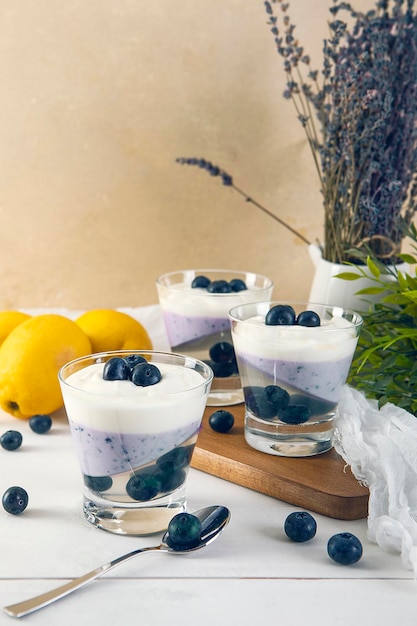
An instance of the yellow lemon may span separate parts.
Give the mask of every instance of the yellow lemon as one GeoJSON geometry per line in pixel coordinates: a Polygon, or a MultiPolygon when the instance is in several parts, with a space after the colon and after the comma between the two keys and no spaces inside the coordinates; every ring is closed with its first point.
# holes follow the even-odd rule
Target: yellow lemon
{"type": "Polygon", "coordinates": [[[145,350],[152,349],[152,342],[146,330],[141,323],[129,315],[122,312],[110,309],[96,309],[87,312],[82,315],[75,321],[90,339],[92,347],[93,353],[116,350],[145,350]]]}
{"type": "Polygon", "coordinates": [[[91,345],[87,336],[76,323],[61,315],[47,314],[32,317],[18,325],[8,336],[0,347],[0,408],[18,418],[28,418],[36,413],[49,414],[62,407],[63,402],[57,374],[60,368],[70,360],[91,353],[91,345]]]}
{"type": "Polygon", "coordinates": [[[10,333],[14,328],[31,317],[31,316],[27,314],[20,311],[0,311],[0,346],[4,340],[10,333]]]}

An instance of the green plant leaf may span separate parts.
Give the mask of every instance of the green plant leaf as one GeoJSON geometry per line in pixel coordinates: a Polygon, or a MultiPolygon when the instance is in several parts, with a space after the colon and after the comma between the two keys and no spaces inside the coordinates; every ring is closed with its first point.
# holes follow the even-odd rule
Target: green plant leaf
{"type": "Polygon", "coordinates": [[[412,255],[405,253],[403,253],[398,255],[401,260],[405,263],[410,264],[415,264],[417,263],[417,259],[413,256],[412,255]]]}
{"type": "Polygon", "coordinates": [[[379,279],[381,272],[381,271],[376,262],[374,262],[369,256],[367,259],[367,264],[368,268],[372,275],[379,279]]]}
{"type": "Polygon", "coordinates": [[[386,287],[367,287],[356,292],[356,295],[367,295],[365,294],[372,295],[378,295],[385,292],[386,291],[386,287]]]}
{"type": "Polygon", "coordinates": [[[333,277],[338,278],[345,280],[354,281],[352,280],[357,280],[363,277],[361,274],[357,274],[352,272],[342,272],[338,274],[337,274],[333,277]]]}

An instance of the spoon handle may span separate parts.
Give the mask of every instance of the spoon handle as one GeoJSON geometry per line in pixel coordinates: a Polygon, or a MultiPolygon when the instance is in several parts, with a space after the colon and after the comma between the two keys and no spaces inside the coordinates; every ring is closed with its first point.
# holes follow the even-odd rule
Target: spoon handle
{"type": "Polygon", "coordinates": [[[141,553],[149,551],[161,550],[162,546],[155,546],[135,550],[115,559],[112,561],[98,567],[89,572],[62,585],[54,589],[18,603],[4,607],[5,613],[12,617],[21,617],[46,606],[82,587],[122,563],[132,558],[141,553]]]}

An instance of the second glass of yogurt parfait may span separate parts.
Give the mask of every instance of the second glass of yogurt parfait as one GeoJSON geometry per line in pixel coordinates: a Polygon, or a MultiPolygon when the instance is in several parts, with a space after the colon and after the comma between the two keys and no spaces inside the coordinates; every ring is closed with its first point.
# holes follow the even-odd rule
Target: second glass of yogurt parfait
{"type": "Polygon", "coordinates": [[[95,526],[118,534],[145,535],[166,529],[172,517],[186,509],[186,480],[213,375],[211,368],[199,360],[176,354],[151,351],[123,351],[95,354],[77,359],[65,365],[58,374],[74,445],[84,482],[84,514],[87,520],[95,526]]]}
{"type": "Polygon", "coordinates": [[[248,444],[259,450],[273,455],[301,457],[316,455],[332,448],[333,421],[342,389],[347,379],[362,323],[361,315],[337,306],[307,303],[299,304],[272,301],[238,306],[230,311],[233,341],[245,397],[245,437],[248,444]]]}
{"type": "Polygon", "coordinates": [[[243,395],[237,368],[231,334],[229,311],[232,307],[251,302],[268,300],[272,297],[273,283],[269,278],[255,273],[220,269],[191,269],[167,273],[160,276],[156,282],[159,300],[162,310],[167,335],[171,350],[192,356],[207,362],[215,373],[207,404],[211,406],[221,406],[237,404],[243,402],[243,395]]]}

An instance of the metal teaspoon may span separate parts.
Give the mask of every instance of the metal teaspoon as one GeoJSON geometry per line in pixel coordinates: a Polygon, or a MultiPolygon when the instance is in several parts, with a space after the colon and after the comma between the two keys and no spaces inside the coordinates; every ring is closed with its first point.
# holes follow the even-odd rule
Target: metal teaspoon
{"type": "Polygon", "coordinates": [[[21,617],[46,606],[82,587],[122,563],[142,553],[152,551],[159,551],[177,554],[183,554],[200,549],[216,539],[229,522],[231,515],[230,510],[219,504],[201,509],[193,513],[200,521],[202,525],[202,531],[198,545],[189,549],[179,550],[170,547],[167,542],[169,535],[167,530],[163,536],[160,545],[137,549],[115,559],[69,582],[54,589],[21,602],[4,607],[5,613],[12,617],[21,617]]]}

